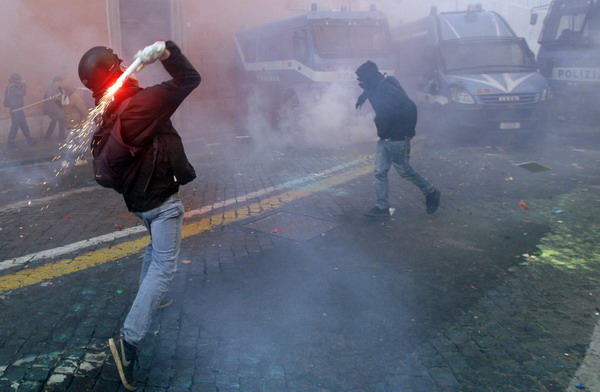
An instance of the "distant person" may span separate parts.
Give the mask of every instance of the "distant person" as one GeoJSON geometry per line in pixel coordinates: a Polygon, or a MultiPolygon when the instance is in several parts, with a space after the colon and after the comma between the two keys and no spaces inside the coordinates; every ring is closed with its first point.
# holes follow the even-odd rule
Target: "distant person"
{"type": "Polygon", "coordinates": [[[4,105],[9,108],[11,116],[11,125],[8,137],[8,148],[11,149],[16,147],[15,142],[16,135],[20,127],[30,146],[36,145],[36,141],[32,138],[23,108],[24,106],[24,99],[27,93],[25,80],[24,82],[18,73],[13,73],[9,79],[9,84],[5,91],[4,105]]]}
{"type": "MultiPolygon", "coordinates": [[[[67,131],[67,138],[68,144],[78,146],[85,142],[81,134],[81,127],[88,114],[88,107],[79,93],[70,80],[63,80],[59,82],[59,90],[61,105],[64,112],[64,121],[67,131]]],[[[83,158],[83,153],[82,156],[77,156],[75,163],[76,166],[87,164],[87,160],[83,158]]]]}
{"type": "Polygon", "coordinates": [[[368,60],[356,70],[357,79],[360,87],[365,91],[359,96],[355,108],[359,108],[368,99],[375,113],[375,123],[379,140],[377,144],[375,165],[376,191],[376,205],[364,215],[373,218],[390,217],[388,195],[389,191],[388,180],[388,172],[392,165],[400,176],[416,185],[425,196],[426,210],[428,214],[434,214],[439,207],[441,192],[409,165],[410,153],[410,141],[415,135],[415,129],[417,121],[417,107],[408,96],[396,78],[380,73],[376,64],[368,60]]]}
{"type": "Polygon", "coordinates": [[[49,99],[43,103],[43,113],[50,118],[50,122],[45,134],[45,139],[50,139],[53,132],[57,125],[59,129],[59,140],[64,140],[66,137],[64,111],[62,105],[59,84],[64,79],[59,76],[55,76],[51,84],[47,88],[44,95],[44,99],[49,99]]]}
{"type": "MultiPolygon", "coordinates": [[[[123,184],[122,191],[127,208],[143,221],[150,234],[150,242],[146,248],[141,268],[139,289],[119,335],[109,339],[109,345],[122,383],[126,389],[132,391],[137,388],[133,372],[137,356],[137,350],[147,333],[155,313],[162,302],[175,273],[180,247],[184,209],[178,194],[179,186],[195,179],[195,173],[185,154],[181,138],[171,123],[170,118],[182,102],[201,83],[200,75],[174,43],[159,41],[136,54],[144,66],[159,60],[173,79],[142,89],[135,78],[128,78],[116,93],[102,120],[101,128],[109,129],[115,121],[120,121],[119,138],[124,144],[137,150],[129,167],[138,167],[137,171],[129,171],[123,175],[130,179],[123,184]]],[[[107,47],[93,47],[85,53],[79,63],[79,76],[83,84],[92,91],[97,103],[123,72],[120,59],[107,47]]],[[[92,142],[92,152],[96,158],[103,146],[112,146],[110,133],[104,133],[99,141],[95,135],[92,142]]],[[[109,156],[105,156],[107,162],[114,165],[109,156]]]]}

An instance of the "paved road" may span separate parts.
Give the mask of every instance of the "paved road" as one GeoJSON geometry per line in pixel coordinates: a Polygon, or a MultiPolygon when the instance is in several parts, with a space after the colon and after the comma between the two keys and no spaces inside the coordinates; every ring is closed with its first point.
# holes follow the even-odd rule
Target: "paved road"
{"type": "MultiPolygon", "coordinates": [[[[426,215],[422,195],[394,174],[390,176],[395,214],[383,222],[361,217],[373,204],[373,140],[358,140],[327,146],[292,144],[281,145],[233,132],[185,135],[199,178],[181,191],[187,212],[181,258],[171,292],[175,304],[159,313],[141,354],[138,380],[142,391],[390,392],[395,391],[543,391],[600,390],[596,328],[599,315],[598,201],[600,153],[597,134],[591,129],[557,129],[533,150],[479,147],[455,148],[420,137],[414,140],[412,163],[443,191],[442,206],[436,215],[426,215]],[[527,171],[516,164],[534,161],[551,168],[540,172],[527,171]]],[[[0,318],[0,391],[121,391],[106,339],[118,330],[135,294],[141,251],[148,239],[135,218],[128,214],[120,197],[89,182],[89,166],[76,167],[66,175],[52,178],[57,165],[47,159],[58,152],[47,143],[34,150],[24,149],[4,155],[0,163],[0,318]]]]}

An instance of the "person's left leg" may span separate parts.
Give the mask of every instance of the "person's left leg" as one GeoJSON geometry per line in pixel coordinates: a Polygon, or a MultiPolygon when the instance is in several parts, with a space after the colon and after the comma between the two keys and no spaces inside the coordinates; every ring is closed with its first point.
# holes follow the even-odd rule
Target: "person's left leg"
{"type": "Polygon", "coordinates": [[[64,118],[58,118],[57,121],[59,129],[59,140],[65,140],[66,138],[66,127],[64,118]]]}
{"type": "Polygon", "coordinates": [[[392,142],[390,148],[390,152],[392,164],[400,176],[416,185],[424,195],[425,195],[435,190],[435,187],[415,170],[409,163],[410,157],[410,140],[392,142]]]}
{"type": "Polygon", "coordinates": [[[392,142],[391,150],[390,154],[392,155],[392,164],[395,168],[401,177],[415,184],[426,197],[427,214],[431,214],[438,210],[441,192],[435,188],[435,186],[417,172],[409,163],[410,157],[410,138],[403,141],[392,142]]]}
{"type": "Polygon", "coordinates": [[[149,228],[151,235],[151,243],[147,246],[140,277],[141,281],[137,295],[127,316],[121,332],[126,342],[137,347],[148,331],[154,314],[167,290],[176,270],[176,265],[180,247],[183,218],[183,206],[177,194],[173,195],[160,206],[147,212],[137,214],[149,228]]]}
{"type": "Polygon", "coordinates": [[[50,139],[53,132],[58,122],[56,118],[52,117],[50,117],[50,120],[49,125],[46,131],[45,136],[46,139],[50,139]]]}

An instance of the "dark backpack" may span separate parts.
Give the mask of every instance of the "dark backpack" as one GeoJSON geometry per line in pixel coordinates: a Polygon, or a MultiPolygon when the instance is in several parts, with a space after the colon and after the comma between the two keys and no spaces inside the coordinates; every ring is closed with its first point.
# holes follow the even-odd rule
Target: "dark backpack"
{"type": "Polygon", "coordinates": [[[130,146],[123,141],[121,130],[121,124],[120,115],[127,106],[131,98],[128,98],[120,104],[116,111],[111,117],[107,118],[100,128],[94,132],[92,139],[91,147],[93,158],[93,167],[95,179],[97,183],[104,187],[113,189],[120,193],[127,193],[134,184],[142,162],[141,156],[144,148],[130,146]]]}

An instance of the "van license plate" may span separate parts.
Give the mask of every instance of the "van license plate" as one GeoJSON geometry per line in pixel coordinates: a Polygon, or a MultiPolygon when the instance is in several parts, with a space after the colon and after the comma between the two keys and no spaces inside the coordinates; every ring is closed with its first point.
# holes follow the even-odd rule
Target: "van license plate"
{"type": "Polygon", "coordinates": [[[520,129],[521,125],[520,122],[501,122],[500,125],[500,129],[506,130],[507,129],[520,129]]]}

